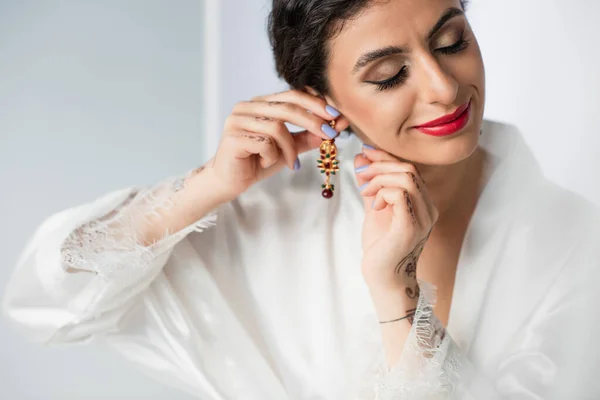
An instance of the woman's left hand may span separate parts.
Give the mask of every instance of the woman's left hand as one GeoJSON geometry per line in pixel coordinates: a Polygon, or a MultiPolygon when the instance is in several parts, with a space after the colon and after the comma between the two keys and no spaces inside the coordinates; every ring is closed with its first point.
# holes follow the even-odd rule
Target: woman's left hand
{"type": "Polygon", "coordinates": [[[404,292],[411,299],[416,299],[419,294],[416,278],[416,265],[425,244],[438,217],[438,212],[430,197],[426,186],[414,165],[400,161],[395,157],[382,150],[364,148],[364,154],[357,155],[355,159],[356,176],[364,200],[365,216],[362,234],[363,257],[362,264],[362,271],[364,279],[372,293],[397,293],[404,292]]]}

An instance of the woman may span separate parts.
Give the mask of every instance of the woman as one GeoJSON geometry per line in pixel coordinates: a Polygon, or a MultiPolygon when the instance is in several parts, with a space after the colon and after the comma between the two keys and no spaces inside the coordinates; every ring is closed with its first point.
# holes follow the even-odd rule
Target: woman
{"type": "Polygon", "coordinates": [[[520,398],[593,398],[600,393],[590,372],[599,360],[593,334],[599,331],[595,313],[583,311],[598,300],[595,288],[599,212],[586,201],[546,181],[516,128],[484,120],[484,69],[478,45],[458,0],[385,1],[349,0],[274,0],[269,27],[278,72],[293,89],[238,104],[226,122],[222,141],[215,157],[202,167],[149,188],[126,188],[57,214],[44,221],[24,250],[5,297],[6,315],[44,344],[77,343],[101,338],[154,377],[204,399],[281,399],[520,398]],[[323,177],[315,167],[319,145],[337,136],[339,172],[322,190],[323,177]],[[284,121],[307,129],[292,136],[284,121]]]}

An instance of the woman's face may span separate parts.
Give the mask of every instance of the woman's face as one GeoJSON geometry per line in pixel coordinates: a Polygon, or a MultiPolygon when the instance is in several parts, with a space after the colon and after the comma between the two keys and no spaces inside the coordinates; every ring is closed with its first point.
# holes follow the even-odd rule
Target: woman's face
{"type": "Polygon", "coordinates": [[[341,32],[330,41],[330,61],[327,72],[332,95],[327,99],[350,120],[352,128],[363,141],[413,163],[433,165],[446,165],[458,162],[470,156],[477,147],[484,107],[484,66],[476,39],[462,11],[459,0],[390,0],[375,2],[354,19],[346,21],[341,32]],[[443,128],[423,129],[422,125],[465,108],[470,103],[470,107],[463,117],[443,128]]]}

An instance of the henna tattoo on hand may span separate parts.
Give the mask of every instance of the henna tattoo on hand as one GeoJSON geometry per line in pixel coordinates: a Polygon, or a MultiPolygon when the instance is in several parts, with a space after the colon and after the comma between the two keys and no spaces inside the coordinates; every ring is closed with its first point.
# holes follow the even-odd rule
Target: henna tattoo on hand
{"type": "Polygon", "coordinates": [[[414,225],[418,224],[417,223],[416,217],[414,212],[414,208],[409,193],[405,189],[404,193],[404,197],[407,205],[408,211],[411,216],[413,224],[414,225]]]}
{"type": "Polygon", "coordinates": [[[268,117],[264,116],[255,116],[254,118],[259,121],[273,121],[276,119],[268,117]]]}
{"type": "Polygon", "coordinates": [[[419,177],[424,184],[426,184],[426,183],[422,175],[418,169],[416,167],[415,169],[419,177]]]}
{"type": "Polygon", "coordinates": [[[421,188],[417,178],[416,177],[412,172],[407,172],[411,178],[413,182],[419,191],[421,190],[421,188]]]}
{"type": "Polygon", "coordinates": [[[258,135],[243,133],[238,135],[240,137],[242,137],[259,142],[266,142],[271,143],[272,139],[270,137],[261,135],[258,135]]]}
{"type": "Polygon", "coordinates": [[[395,273],[399,274],[404,268],[406,274],[410,278],[416,278],[416,268],[418,260],[428,239],[429,233],[426,238],[420,241],[412,251],[399,262],[395,268],[395,273]]]}

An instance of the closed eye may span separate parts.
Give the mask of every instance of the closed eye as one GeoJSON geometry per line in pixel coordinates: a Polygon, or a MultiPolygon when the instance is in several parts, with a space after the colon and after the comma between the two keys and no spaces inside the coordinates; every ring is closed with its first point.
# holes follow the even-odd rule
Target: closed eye
{"type": "Polygon", "coordinates": [[[408,77],[408,66],[404,65],[397,74],[390,78],[382,81],[367,81],[365,82],[373,84],[377,86],[377,91],[381,91],[389,89],[397,85],[405,82],[408,77]]]}

